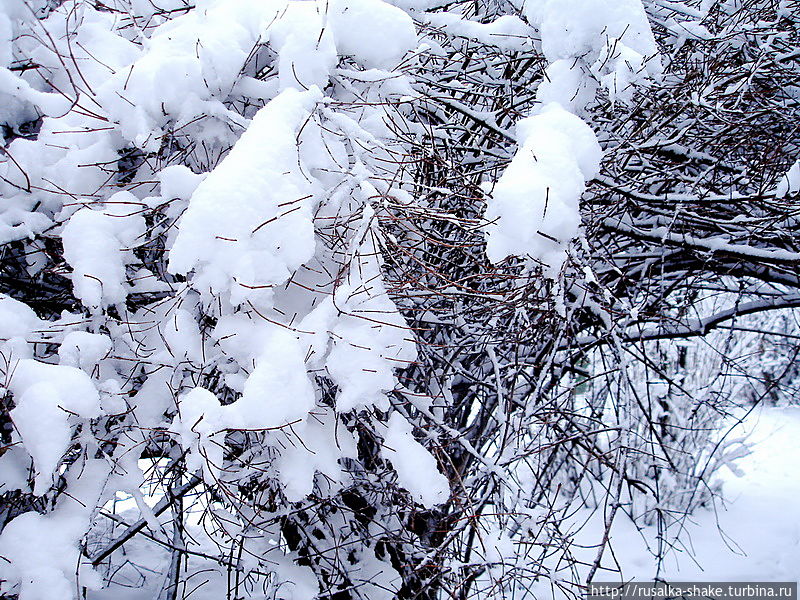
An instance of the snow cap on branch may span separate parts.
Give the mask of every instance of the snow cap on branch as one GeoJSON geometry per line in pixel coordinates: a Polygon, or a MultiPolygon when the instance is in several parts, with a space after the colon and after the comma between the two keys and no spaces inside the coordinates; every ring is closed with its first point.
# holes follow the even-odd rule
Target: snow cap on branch
{"type": "Polygon", "coordinates": [[[493,190],[486,210],[487,255],[492,262],[498,263],[510,256],[528,256],[543,264],[552,271],[557,271],[564,261],[566,244],[577,234],[580,221],[578,202],[587,182],[598,172],[602,152],[594,133],[585,122],[555,103],[551,103],[535,115],[522,120],[516,125],[520,147],[493,190]]]}

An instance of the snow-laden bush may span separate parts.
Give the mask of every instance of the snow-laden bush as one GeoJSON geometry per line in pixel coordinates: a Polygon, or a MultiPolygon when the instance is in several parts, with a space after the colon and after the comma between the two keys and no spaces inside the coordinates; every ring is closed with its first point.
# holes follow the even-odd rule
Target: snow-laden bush
{"type": "Polygon", "coordinates": [[[710,497],[701,490],[713,472],[717,416],[737,388],[701,381],[722,367],[699,348],[679,360],[668,341],[703,335],[736,315],[798,305],[797,191],[791,166],[799,149],[790,122],[797,109],[797,21],[781,2],[566,0],[441,3],[430,0],[0,0],[0,117],[5,141],[0,156],[0,370],[4,389],[0,457],[0,592],[24,600],[85,598],[474,598],[574,594],[603,564],[607,531],[588,566],[575,556],[571,518],[582,507],[609,508],[606,529],[625,502],[652,520],[673,519],[710,497]],[[697,289],[724,290],[735,307],[696,315],[697,289]],[[653,365],[661,378],[653,405],[637,400],[652,384],[653,365]]]}

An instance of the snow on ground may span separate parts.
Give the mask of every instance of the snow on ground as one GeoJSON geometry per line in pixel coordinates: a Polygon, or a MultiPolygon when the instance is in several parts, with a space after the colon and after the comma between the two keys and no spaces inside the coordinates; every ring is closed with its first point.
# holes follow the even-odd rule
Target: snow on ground
{"type": "MultiPolygon", "coordinates": [[[[730,433],[736,436],[750,432],[751,454],[737,462],[743,474],[739,478],[726,467],[722,473],[724,502],[717,502],[717,507],[697,510],[687,524],[685,546],[671,553],[660,568],[647,549],[646,542],[655,549],[657,542],[657,532],[654,527],[647,528],[640,534],[629,520],[620,514],[612,532],[611,542],[625,580],[651,581],[656,575],[668,581],[798,581],[800,577],[800,407],[765,407],[756,409],[730,433]]],[[[619,575],[600,571],[594,581],[617,580],[619,575]]],[[[614,559],[607,551],[603,565],[613,569],[614,559]]],[[[598,532],[587,529],[586,533],[596,538],[598,532]]],[[[596,550],[588,549],[589,555],[595,555],[596,550]]]]}

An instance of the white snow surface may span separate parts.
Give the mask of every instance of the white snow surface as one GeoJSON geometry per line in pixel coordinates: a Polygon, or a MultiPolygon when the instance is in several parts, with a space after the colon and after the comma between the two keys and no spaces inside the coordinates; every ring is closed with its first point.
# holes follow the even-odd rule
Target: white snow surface
{"type": "MultiPolygon", "coordinates": [[[[751,454],[735,463],[742,476],[725,468],[721,473],[725,502],[717,502],[715,506],[698,510],[686,524],[687,541],[662,566],[660,571],[666,579],[696,581],[798,581],[800,574],[800,484],[797,467],[800,462],[800,407],[765,407],[757,409],[731,432],[731,436],[750,435],[751,454]]],[[[651,578],[658,573],[658,566],[647,562],[641,538],[624,523],[616,543],[622,550],[622,559],[629,577],[651,578]]],[[[656,531],[646,531],[646,539],[653,548],[656,541],[656,531]]]]}
{"type": "MultiPolygon", "coordinates": [[[[662,69],[658,49],[641,0],[545,0],[541,2],[524,2],[523,10],[530,20],[540,30],[542,49],[550,64],[560,60],[575,61],[579,58],[608,91],[612,99],[618,98],[625,101],[631,98],[634,83],[646,83],[648,78],[660,76],[662,69]]],[[[569,96],[565,95],[563,99],[568,100],[569,96]]]]}
{"type": "Polygon", "coordinates": [[[304,176],[297,150],[298,144],[297,134],[322,96],[317,87],[306,92],[288,88],[258,112],[250,126],[227,156],[193,192],[188,209],[180,221],[179,232],[169,255],[169,268],[172,273],[185,274],[194,269],[192,285],[208,297],[229,292],[231,301],[235,305],[259,296],[269,296],[270,288],[288,280],[292,272],[313,256],[315,247],[314,228],[312,221],[313,196],[319,190],[304,176]]]}
{"type": "Polygon", "coordinates": [[[54,473],[62,457],[69,447],[71,436],[71,414],[87,419],[99,416],[100,412],[99,394],[86,372],[73,367],[48,364],[31,359],[21,359],[14,366],[8,386],[15,398],[16,406],[10,411],[10,415],[26,449],[33,459],[36,475],[34,493],[42,495],[52,484],[54,473]]]}
{"type": "Polygon", "coordinates": [[[503,15],[488,24],[465,19],[460,14],[445,12],[439,13],[426,13],[423,18],[431,25],[450,34],[478,41],[485,44],[498,47],[510,51],[523,51],[532,47],[535,33],[532,27],[515,15],[503,15]]]}
{"type": "MultiPolygon", "coordinates": [[[[594,99],[600,85],[606,89],[612,101],[630,102],[636,87],[661,74],[662,68],[657,46],[641,0],[545,0],[523,3],[520,8],[539,33],[543,52],[547,61],[546,76],[537,89],[537,100],[542,106],[517,123],[517,152],[489,197],[486,210],[487,256],[495,264],[511,256],[528,257],[545,266],[549,275],[556,273],[564,262],[567,244],[576,236],[580,223],[579,200],[587,182],[597,174],[602,153],[596,138],[588,125],[579,118],[594,99]]],[[[487,32],[476,26],[463,34],[487,38],[487,32]]],[[[448,19],[437,16],[442,26],[449,26],[448,19]]]]}
{"type": "Polygon", "coordinates": [[[72,280],[75,294],[86,307],[94,310],[123,302],[127,295],[126,264],[133,261],[132,249],[140,242],[145,230],[145,221],[138,213],[141,208],[141,202],[129,192],[122,191],[110,197],[102,211],[84,207],[71,216],[62,233],[65,259],[73,269],[72,280]]]}
{"type": "Polygon", "coordinates": [[[0,340],[7,341],[15,338],[23,340],[35,329],[43,325],[39,318],[29,306],[4,294],[0,294],[0,340]]]}
{"type": "Polygon", "coordinates": [[[189,452],[187,462],[193,471],[203,468],[209,483],[213,483],[222,464],[223,434],[227,430],[270,431],[292,426],[302,433],[305,423],[316,404],[314,390],[306,372],[303,353],[297,337],[276,325],[259,331],[261,353],[254,369],[244,382],[241,396],[234,403],[223,406],[212,392],[199,387],[191,390],[180,399],[179,412],[170,429],[179,435],[182,447],[189,452]]]}
{"type": "Polygon", "coordinates": [[[407,490],[414,500],[428,508],[446,502],[450,493],[449,482],[439,470],[435,459],[426,448],[414,439],[410,423],[399,413],[395,412],[390,417],[382,451],[382,456],[391,462],[397,474],[399,485],[407,490]]]}
{"type": "Polygon", "coordinates": [[[410,16],[404,11],[381,0],[330,0],[329,5],[328,22],[333,29],[337,48],[340,54],[352,56],[366,68],[389,69],[396,67],[405,54],[416,47],[417,37],[414,24],[410,16]]]}
{"type": "Polygon", "coordinates": [[[528,256],[542,263],[551,270],[558,270],[565,259],[566,244],[577,234],[580,223],[579,200],[587,181],[594,177],[598,170],[602,152],[594,134],[587,124],[555,103],[551,103],[535,115],[520,121],[517,125],[519,147],[512,161],[498,181],[488,202],[486,217],[490,222],[487,226],[487,255],[495,264],[511,256],[528,256]]]}
{"type": "Polygon", "coordinates": [[[34,511],[23,513],[9,522],[0,535],[0,554],[5,560],[0,561],[0,579],[9,584],[19,584],[19,600],[74,600],[77,587],[85,586],[90,590],[101,588],[101,580],[98,574],[85,564],[80,563],[81,553],[79,543],[90,526],[93,513],[102,496],[103,488],[109,475],[109,466],[105,460],[82,460],[80,478],[67,475],[70,493],[61,495],[54,509],[46,514],[40,514],[34,511]]]}
{"type": "Polygon", "coordinates": [[[800,160],[797,160],[781,178],[775,190],[775,194],[778,196],[783,196],[789,194],[795,194],[800,192],[800,160]]]}
{"type": "MultiPolygon", "coordinates": [[[[333,294],[318,305],[303,321],[300,328],[306,332],[304,338],[339,388],[336,403],[337,411],[342,412],[375,406],[385,410],[390,406],[385,393],[396,388],[397,382],[394,371],[411,363],[418,357],[413,335],[388,294],[380,276],[380,255],[374,244],[374,238],[369,235],[353,256],[353,265],[346,279],[333,294]]],[[[371,208],[367,207],[362,218],[363,222],[369,222],[374,214],[371,208]]]]}

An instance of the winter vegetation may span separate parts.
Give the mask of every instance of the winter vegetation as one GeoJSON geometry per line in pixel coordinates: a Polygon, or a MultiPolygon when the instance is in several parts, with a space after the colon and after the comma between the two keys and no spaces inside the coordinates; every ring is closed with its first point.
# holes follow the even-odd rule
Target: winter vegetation
{"type": "MultiPolygon", "coordinates": [[[[710,538],[691,543],[698,521],[717,527],[731,477],[749,463],[779,486],[799,457],[797,436],[777,434],[757,462],[746,457],[752,445],[736,424],[761,406],[792,407],[800,394],[800,4],[781,0],[0,0],[0,555],[0,598],[21,600],[445,600],[579,598],[590,581],[665,575],[680,555],[701,564],[710,538]]],[[[800,512],[771,530],[778,550],[800,545],[800,512]]],[[[798,578],[800,566],[788,559],[770,572],[766,561],[747,576],[798,578]]],[[[797,486],[776,495],[788,508],[797,486]]]]}

